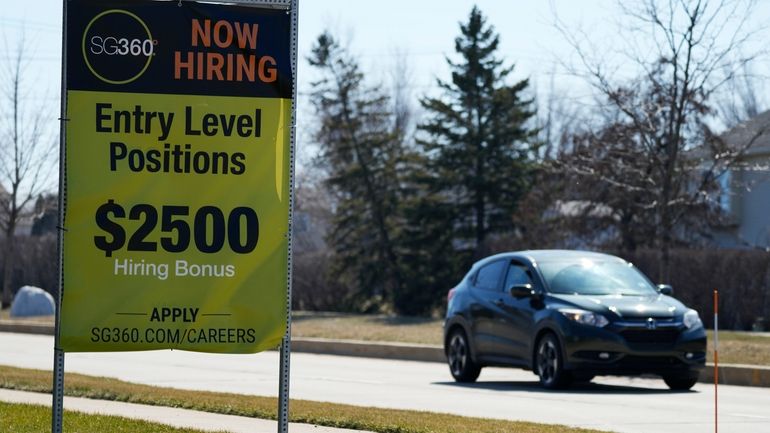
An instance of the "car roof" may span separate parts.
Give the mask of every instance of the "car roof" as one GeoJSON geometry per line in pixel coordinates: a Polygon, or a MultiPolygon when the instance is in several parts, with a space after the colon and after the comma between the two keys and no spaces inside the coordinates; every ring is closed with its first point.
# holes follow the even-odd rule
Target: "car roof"
{"type": "Polygon", "coordinates": [[[492,261],[500,259],[516,259],[530,262],[534,264],[544,261],[566,259],[566,260],[587,259],[616,261],[626,263],[626,261],[618,257],[612,255],[601,253],[588,251],[574,250],[561,250],[555,249],[553,250],[530,250],[500,253],[483,259],[477,262],[476,265],[480,265],[492,261]]]}

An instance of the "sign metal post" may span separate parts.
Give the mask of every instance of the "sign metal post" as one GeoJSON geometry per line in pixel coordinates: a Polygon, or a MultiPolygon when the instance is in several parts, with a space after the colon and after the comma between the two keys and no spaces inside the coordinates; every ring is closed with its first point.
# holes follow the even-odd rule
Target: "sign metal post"
{"type": "Polygon", "coordinates": [[[289,193],[290,204],[289,211],[288,252],[288,267],[287,278],[288,282],[287,301],[287,325],[280,349],[280,361],[278,423],[277,433],[288,433],[289,413],[290,371],[291,339],[291,317],[293,245],[293,223],[294,201],[295,171],[294,165],[296,148],[296,117],[297,83],[298,31],[298,0],[291,0],[291,59],[294,76],[292,94],[293,101],[291,118],[290,157],[291,161],[290,170],[290,183],[291,187],[289,193]]]}
{"type": "Polygon", "coordinates": [[[718,348],[719,344],[718,333],[718,308],[719,296],[718,289],[714,289],[713,293],[714,311],[714,424],[714,429],[715,433],[718,433],[718,390],[719,376],[718,363],[719,365],[718,356],[718,348]]]}
{"type": "Polygon", "coordinates": [[[67,0],[63,0],[62,5],[62,57],[60,109],[59,119],[60,125],[59,185],[58,192],[58,207],[59,213],[57,230],[58,286],[55,313],[54,351],[53,366],[54,364],[52,395],[52,433],[62,433],[63,415],[64,373],[65,352],[60,348],[59,335],[63,289],[63,236],[65,199],[64,194],[64,177],[65,146],[67,123],[67,94],[66,90],[67,52],[67,0]]]}

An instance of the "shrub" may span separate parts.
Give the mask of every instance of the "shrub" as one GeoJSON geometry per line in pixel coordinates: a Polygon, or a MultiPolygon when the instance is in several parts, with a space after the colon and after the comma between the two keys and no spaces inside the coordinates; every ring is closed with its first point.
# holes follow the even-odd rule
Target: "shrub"
{"type": "MultiPolygon", "coordinates": [[[[21,235],[16,237],[16,256],[12,276],[11,286],[14,294],[21,286],[30,285],[42,288],[56,298],[58,294],[58,270],[57,239],[56,235],[51,233],[40,236],[33,236],[21,235]]],[[[3,238],[0,242],[0,249],[5,241],[3,238]]],[[[0,268],[0,280],[4,271],[0,268]]]]}
{"type": "Polygon", "coordinates": [[[655,282],[671,284],[674,288],[674,295],[683,302],[698,311],[707,327],[713,327],[713,289],[719,289],[719,328],[742,330],[750,330],[759,319],[770,317],[770,253],[757,250],[737,250],[713,249],[711,250],[672,250],[671,255],[671,281],[657,281],[658,271],[658,252],[648,250],[619,255],[633,263],[655,282]]]}

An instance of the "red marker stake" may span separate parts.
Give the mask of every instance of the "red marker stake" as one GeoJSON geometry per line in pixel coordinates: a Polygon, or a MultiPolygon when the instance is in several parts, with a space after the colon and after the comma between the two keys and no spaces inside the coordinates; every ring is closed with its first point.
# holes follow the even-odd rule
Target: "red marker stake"
{"type": "Polygon", "coordinates": [[[718,290],[714,288],[714,392],[715,396],[714,401],[714,405],[715,433],[718,433],[718,290]]]}

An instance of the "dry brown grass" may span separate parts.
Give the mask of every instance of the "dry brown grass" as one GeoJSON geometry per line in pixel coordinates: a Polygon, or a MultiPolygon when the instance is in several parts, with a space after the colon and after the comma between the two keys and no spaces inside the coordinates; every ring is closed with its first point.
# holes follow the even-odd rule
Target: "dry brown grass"
{"type": "Polygon", "coordinates": [[[0,310],[0,320],[6,320],[21,321],[39,323],[49,324],[53,325],[55,320],[55,316],[39,316],[27,317],[19,318],[10,316],[10,309],[6,309],[4,310],[0,310]]]}
{"type": "Polygon", "coordinates": [[[425,344],[441,344],[442,338],[442,320],[436,319],[379,315],[362,315],[334,313],[294,312],[292,318],[292,336],[297,337],[328,338],[353,340],[380,341],[425,344]]]}
{"type": "MultiPolygon", "coordinates": [[[[770,366],[770,334],[761,335],[752,333],[729,331],[719,331],[719,362],[727,364],[741,364],[770,366]]],[[[713,331],[708,331],[709,336],[708,353],[708,361],[713,363],[713,331]]]]}

